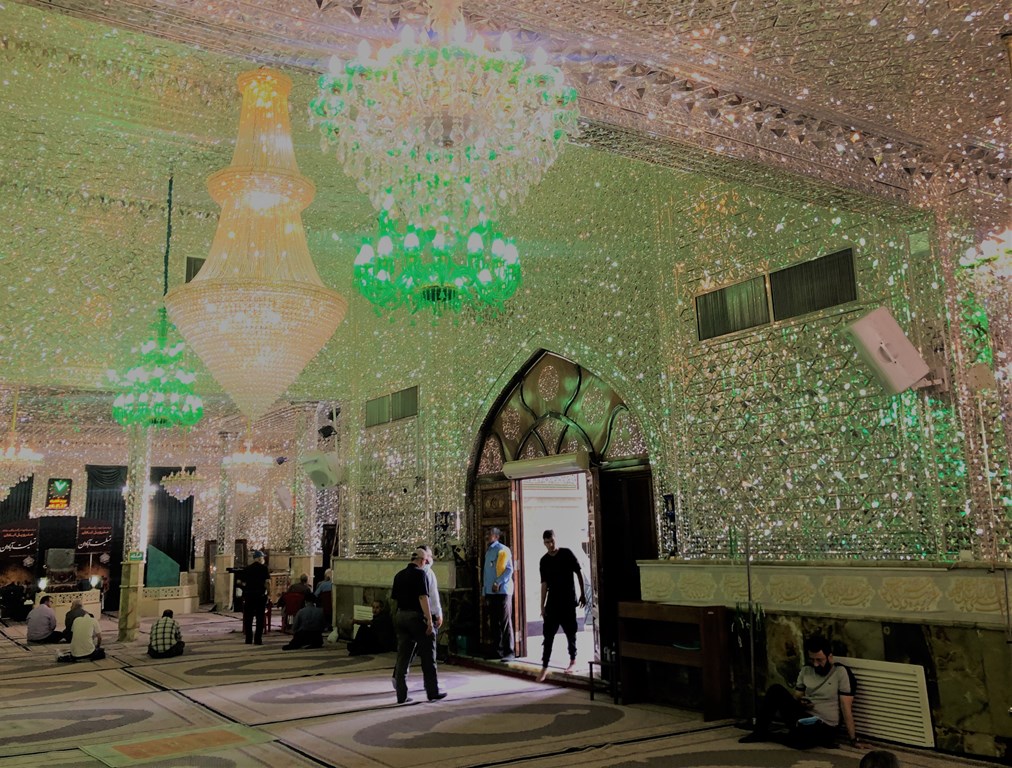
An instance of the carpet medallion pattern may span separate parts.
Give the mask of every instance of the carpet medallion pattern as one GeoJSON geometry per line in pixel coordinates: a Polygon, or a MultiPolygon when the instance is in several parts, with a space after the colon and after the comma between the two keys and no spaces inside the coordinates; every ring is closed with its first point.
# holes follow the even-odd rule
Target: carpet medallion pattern
{"type": "MultiPolygon", "coordinates": [[[[725,723],[703,723],[698,714],[654,705],[616,705],[604,697],[591,702],[585,690],[537,683],[523,665],[491,665],[439,665],[439,682],[448,697],[428,703],[417,667],[409,677],[410,704],[396,705],[391,680],[394,656],[349,657],[343,643],[315,650],[283,651],[284,636],[272,632],[261,648],[244,645],[237,616],[200,614],[183,617],[186,653],[180,658],[153,661],[144,655],[151,621],[146,619],[135,642],[118,642],[114,617],[101,618],[107,660],[58,665],[53,658],[58,646],[25,646],[24,626],[0,629],[0,768],[406,768],[767,768],[859,768],[861,749],[795,751],[777,744],[738,744],[744,732],[725,723]]],[[[935,753],[895,748],[904,768],[951,768],[985,764],[935,753]]]]}

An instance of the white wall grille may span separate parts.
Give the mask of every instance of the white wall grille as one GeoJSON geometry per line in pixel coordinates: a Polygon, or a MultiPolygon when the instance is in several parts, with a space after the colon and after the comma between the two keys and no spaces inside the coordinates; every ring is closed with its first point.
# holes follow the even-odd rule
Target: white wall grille
{"type": "Polygon", "coordinates": [[[933,748],[935,744],[924,671],[921,665],[886,662],[855,658],[835,657],[836,661],[847,666],[853,671],[858,683],[853,708],[857,732],[863,736],[888,740],[903,744],[933,748]]]}

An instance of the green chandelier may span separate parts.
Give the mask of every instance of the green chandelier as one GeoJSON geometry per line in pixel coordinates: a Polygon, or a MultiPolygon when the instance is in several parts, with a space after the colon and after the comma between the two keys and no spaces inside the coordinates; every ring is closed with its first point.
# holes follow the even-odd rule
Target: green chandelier
{"type": "Polygon", "coordinates": [[[464,235],[445,234],[434,230],[422,230],[411,225],[400,226],[385,211],[379,215],[379,231],[374,239],[364,241],[354,262],[354,283],[359,292],[380,310],[396,310],[406,306],[412,312],[428,309],[438,316],[445,311],[458,312],[465,306],[496,311],[515,293],[521,282],[520,260],[515,244],[501,235],[490,223],[479,224],[464,235]]]}
{"type": "MultiPolygon", "coordinates": [[[[175,338],[175,328],[168,320],[166,308],[162,306],[158,311],[158,318],[152,326],[152,337],[140,346],[140,361],[122,376],[111,374],[111,378],[125,389],[113,401],[113,418],[122,425],[164,428],[178,426],[192,426],[203,416],[203,402],[192,390],[197,374],[183,365],[184,342],[175,338]]],[[[168,291],[168,264],[171,235],[172,181],[170,176],[168,198],[168,220],[163,275],[163,295],[168,291]]]]}
{"type": "Polygon", "coordinates": [[[311,104],[311,112],[327,143],[334,146],[339,161],[380,213],[379,235],[360,250],[354,273],[357,289],[380,309],[430,308],[437,313],[469,307],[499,307],[515,292],[520,280],[516,249],[496,232],[491,222],[499,220],[500,208],[518,205],[556,159],[567,139],[578,135],[577,90],[567,85],[560,69],[548,64],[544,50],[535,51],[532,61],[514,50],[508,33],[501,37],[498,50],[488,50],[481,34],[468,38],[458,0],[431,0],[427,29],[419,35],[405,26],[398,41],[373,53],[365,40],[352,60],[331,59],[330,72],[319,77],[319,95],[311,104]]]}

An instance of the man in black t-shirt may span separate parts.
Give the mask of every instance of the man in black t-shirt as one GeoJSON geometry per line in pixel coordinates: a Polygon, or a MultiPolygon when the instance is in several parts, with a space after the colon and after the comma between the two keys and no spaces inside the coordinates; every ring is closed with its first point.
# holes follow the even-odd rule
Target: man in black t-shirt
{"type": "Polygon", "coordinates": [[[262,551],[257,550],[252,553],[253,561],[243,569],[240,578],[243,591],[243,627],[246,644],[263,645],[262,639],[270,577],[270,573],[264,561],[265,557],[262,551]]]}
{"type": "Polygon", "coordinates": [[[547,552],[540,560],[541,590],[541,613],[543,621],[543,649],[542,670],[538,681],[546,680],[555,635],[561,625],[567,637],[570,662],[564,673],[571,674],[574,670],[577,652],[576,643],[577,624],[574,574],[580,589],[579,606],[586,607],[586,598],[580,564],[570,549],[556,547],[554,530],[544,530],[543,539],[547,552]]]}
{"type": "Polygon", "coordinates": [[[435,658],[434,626],[429,603],[426,577],[423,567],[425,557],[421,550],[416,550],[407,566],[395,575],[391,595],[398,608],[394,621],[398,644],[393,678],[398,704],[408,702],[406,677],[410,662],[416,652],[421,664],[426,695],[429,701],[445,698],[446,693],[439,691],[435,658]]]}

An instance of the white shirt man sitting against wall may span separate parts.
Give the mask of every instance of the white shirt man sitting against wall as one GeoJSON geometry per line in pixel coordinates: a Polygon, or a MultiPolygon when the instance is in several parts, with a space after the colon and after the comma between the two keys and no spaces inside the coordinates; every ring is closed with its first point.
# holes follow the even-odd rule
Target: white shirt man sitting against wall
{"type": "Polygon", "coordinates": [[[787,726],[786,744],[799,748],[835,745],[841,718],[845,724],[851,745],[858,744],[852,708],[854,692],[850,671],[844,666],[834,663],[830,641],[821,635],[807,639],[804,646],[809,663],[801,668],[793,692],[780,685],[771,686],[757,708],[755,731],[738,740],[743,743],[773,740],[770,731],[772,720],[779,720],[787,726]]]}

